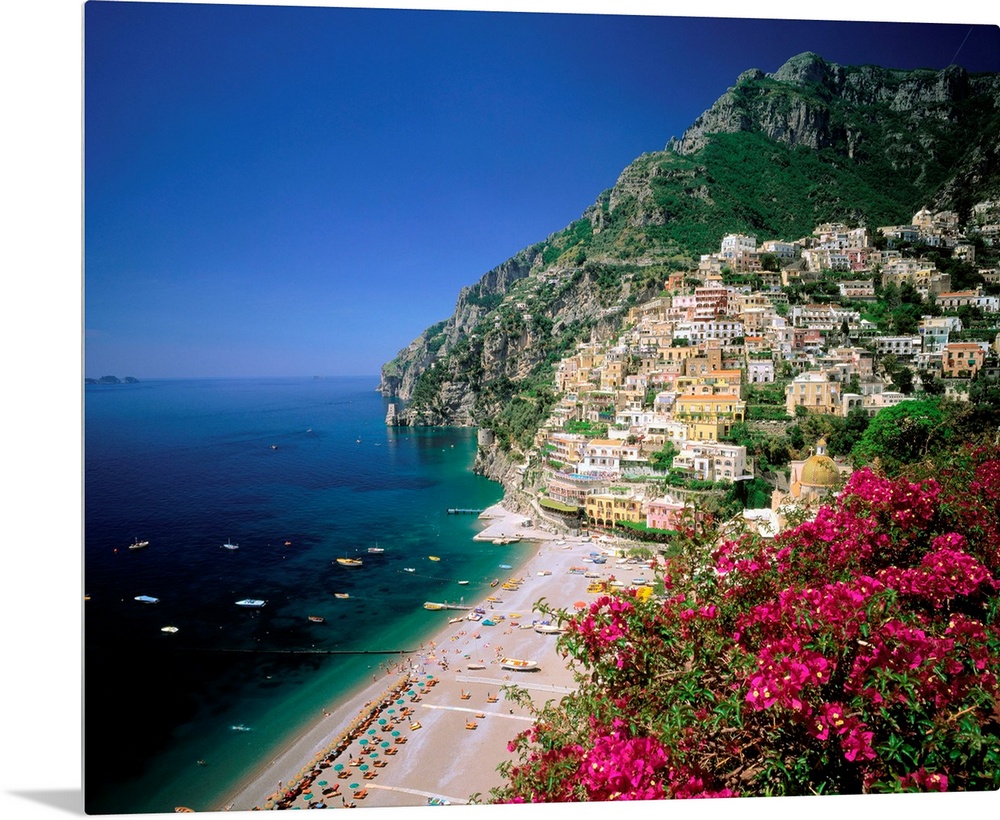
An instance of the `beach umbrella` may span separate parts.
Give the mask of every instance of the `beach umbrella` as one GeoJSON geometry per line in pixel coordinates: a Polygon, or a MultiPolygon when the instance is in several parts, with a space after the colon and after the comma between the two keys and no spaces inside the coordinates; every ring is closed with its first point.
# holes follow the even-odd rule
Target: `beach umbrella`
{"type": "Polygon", "coordinates": [[[355,790],[359,788],[359,784],[357,783],[351,783],[349,786],[350,789],[355,790]]]}
{"type": "Polygon", "coordinates": [[[382,748],[388,748],[390,745],[391,744],[387,741],[385,741],[380,744],[382,748]]]}
{"type": "Polygon", "coordinates": [[[397,699],[396,701],[397,705],[402,705],[404,702],[404,700],[402,699],[397,699]]]}
{"type": "Polygon", "coordinates": [[[362,745],[367,745],[368,741],[366,738],[363,738],[359,740],[359,744],[362,745]]]}
{"type": "Polygon", "coordinates": [[[318,781],[318,785],[323,786],[324,786],[328,785],[328,781],[324,780],[320,780],[322,781],[318,781]]]}
{"type": "Polygon", "coordinates": [[[587,604],[585,602],[581,601],[576,601],[573,606],[577,609],[582,609],[586,608],[587,604]]]}
{"type": "Polygon", "coordinates": [[[342,763],[338,763],[333,766],[334,770],[339,772],[339,771],[343,770],[344,766],[342,763]]]}
{"type": "Polygon", "coordinates": [[[363,771],[367,771],[370,767],[366,764],[362,764],[359,766],[359,770],[363,771]]]}
{"type": "Polygon", "coordinates": [[[399,737],[401,733],[397,730],[395,730],[391,732],[391,736],[395,737],[399,737]]]}
{"type": "Polygon", "coordinates": [[[377,721],[380,725],[384,725],[388,722],[387,719],[383,718],[381,718],[377,721]]]}

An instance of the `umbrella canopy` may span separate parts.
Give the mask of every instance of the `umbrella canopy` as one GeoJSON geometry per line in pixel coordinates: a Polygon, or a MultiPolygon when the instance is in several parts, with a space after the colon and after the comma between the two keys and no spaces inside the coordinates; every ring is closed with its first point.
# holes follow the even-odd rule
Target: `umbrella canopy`
{"type": "Polygon", "coordinates": [[[364,738],[363,738],[359,740],[359,744],[362,745],[366,745],[368,744],[368,740],[364,738]]]}
{"type": "Polygon", "coordinates": [[[586,608],[587,604],[585,602],[581,601],[576,601],[573,606],[577,609],[581,609],[586,608]]]}
{"type": "Polygon", "coordinates": [[[379,753],[377,752],[372,752],[368,755],[371,759],[375,759],[379,757],[379,753]]]}
{"type": "Polygon", "coordinates": [[[401,733],[397,730],[395,730],[391,732],[391,736],[395,737],[399,737],[401,733]]]}
{"type": "Polygon", "coordinates": [[[359,784],[357,783],[351,783],[349,786],[350,789],[354,790],[359,788],[359,784]]]}
{"type": "Polygon", "coordinates": [[[380,725],[384,725],[388,722],[386,718],[381,718],[377,720],[380,725]]]}
{"type": "Polygon", "coordinates": [[[359,770],[363,771],[367,771],[370,767],[366,764],[362,764],[359,766],[359,770]]]}
{"type": "Polygon", "coordinates": [[[384,741],[380,744],[382,748],[388,748],[390,745],[391,744],[387,741],[384,741]]]}
{"type": "Polygon", "coordinates": [[[368,730],[367,734],[372,735],[376,734],[377,729],[372,728],[368,730]]]}
{"type": "Polygon", "coordinates": [[[333,766],[333,767],[335,771],[339,771],[343,770],[344,766],[342,763],[338,763],[333,766]]]}

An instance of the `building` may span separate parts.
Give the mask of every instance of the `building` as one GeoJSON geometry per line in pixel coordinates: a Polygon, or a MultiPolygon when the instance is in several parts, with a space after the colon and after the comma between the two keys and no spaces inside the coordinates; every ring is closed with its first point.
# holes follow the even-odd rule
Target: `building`
{"type": "Polygon", "coordinates": [[[665,496],[653,500],[648,503],[646,515],[646,526],[650,529],[657,529],[672,530],[677,529],[683,516],[685,505],[669,496],[665,496]]]}
{"type": "Polygon", "coordinates": [[[826,371],[808,371],[797,376],[786,388],[786,412],[793,417],[797,407],[804,407],[812,412],[824,414],[838,414],[840,410],[840,386],[838,382],[831,381],[826,371]]]}
{"type": "Polygon", "coordinates": [[[944,346],[942,354],[942,377],[947,378],[973,378],[983,365],[985,358],[984,346],[977,343],[949,343],[944,346]]]}
{"type": "Polygon", "coordinates": [[[678,396],[674,403],[673,410],[674,420],[683,422],[687,427],[687,439],[701,441],[717,441],[728,436],[733,424],[744,421],[746,404],[735,394],[719,394],[707,396],[678,396]]]}
{"type": "Polygon", "coordinates": [[[708,481],[731,481],[747,477],[746,446],[719,442],[687,441],[682,444],[679,454],[673,460],[672,468],[686,472],[691,477],[708,481]]]}
{"type": "Polygon", "coordinates": [[[593,526],[608,528],[613,528],[619,521],[626,521],[636,523],[643,523],[645,518],[642,507],[642,498],[635,494],[626,495],[609,492],[589,494],[586,499],[586,514],[588,519],[593,526]]]}

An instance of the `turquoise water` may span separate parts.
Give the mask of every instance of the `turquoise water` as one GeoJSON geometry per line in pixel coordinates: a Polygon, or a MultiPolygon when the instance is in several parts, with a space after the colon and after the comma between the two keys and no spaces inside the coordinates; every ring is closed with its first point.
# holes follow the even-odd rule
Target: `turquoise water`
{"type": "Polygon", "coordinates": [[[112,814],[172,811],[175,805],[215,811],[239,782],[341,697],[379,672],[386,656],[321,652],[414,649],[447,621],[447,612],[425,612],[423,601],[483,598],[500,562],[518,564],[531,552],[527,544],[498,548],[470,540],[484,525],[473,515],[448,515],[448,508],[485,508],[502,498],[500,486],[470,472],[476,449],[475,430],[386,428],[386,402],[374,389],[377,378],[164,381],[87,388],[85,398],[85,757],[84,792],[87,813],[112,814]],[[335,558],[358,554],[364,562],[360,569],[337,566],[335,558]],[[266,599],[263,609],[247,610],[234,605],[241,598],[266,599]],[[159,604],[139,604],[136,595],[157,596],[159,604]],[[127,549],[136,538],[150,540],[146,549],[127,549]],[[322,625],[308,621],[309,614],[326,618],[322,625]],[[178,627],[175,635],[161,632],[165,624],[178,627]],[[231,538],[239,550],[221,548],[231,538]]]}

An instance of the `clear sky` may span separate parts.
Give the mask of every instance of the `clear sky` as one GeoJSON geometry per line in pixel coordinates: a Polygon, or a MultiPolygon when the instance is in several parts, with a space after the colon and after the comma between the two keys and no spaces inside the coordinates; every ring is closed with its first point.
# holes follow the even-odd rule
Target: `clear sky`
{"type": "Polygon", "coordinates": [[[941,68],[954,61],[973,71],[1000,71],[1000,40],[995,26],[782,21],[671,17],[105,2],[92,0],[84,5],[85,207],[84,257],[85,375],[155,377],[372,374],[428,326],[450,316],[459,290],[520,250],[573,222],[634,158],[678,136],[748,68],[774,71],[791,56],[809,49],[836,63],[941,68]]]}

